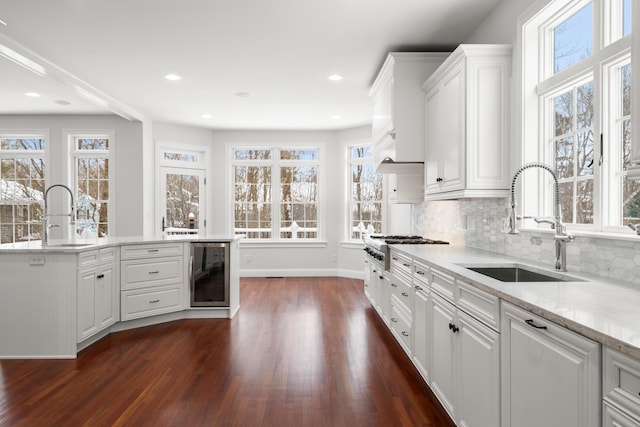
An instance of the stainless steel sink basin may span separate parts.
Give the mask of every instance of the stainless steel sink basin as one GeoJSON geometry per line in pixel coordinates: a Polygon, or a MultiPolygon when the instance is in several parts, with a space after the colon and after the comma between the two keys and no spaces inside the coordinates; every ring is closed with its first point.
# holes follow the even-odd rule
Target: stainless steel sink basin
{"type": "Polygon", "coordinates": [[[554,273],[542,271],[537,271],[531,267],[516,264],[512,265],[459,265],[467,269],[503,282],[570,282],[583,281],[567,275],[559,273],[554,273]]]}

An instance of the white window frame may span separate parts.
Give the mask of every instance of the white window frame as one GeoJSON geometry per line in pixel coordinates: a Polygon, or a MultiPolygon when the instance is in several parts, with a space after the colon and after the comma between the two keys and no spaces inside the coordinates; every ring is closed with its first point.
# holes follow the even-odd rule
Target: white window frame
{"type": "MultiPolygon", "coordinates": [[[[585,80],[593,75],[594,93],[594,225],[569,224],[568,228],[575,232],[592,233],[612,232],[619,233],[630,231],[621,225],[610,225],[612,218],[608,204],[604,198],[611,194],[611,161],[616,153],[609,141],[617,143],[616,134],[608,123],[610,112],[606,110],[611,106],[602,101],[612,94],[611,85],[605,86],[606,79],[615,67],[629,58],[631,50],[631,36],[622,37],[622,25],[619,30],[609,24],[609,18],[621,21],[622,9],[614,0],[592,0],[594,19],[592,53],[589,57],[553,75],[553,68],[553,31],[555,27],[587,4],[589,0],[539,0],[519,18],[517,43],[520,47],[515,58],[516,68],[520,71],[515,84],[523,89],[517,95],[516,104],[522,109],[515,113],[520,117],[515,140],[522,141],[522,145],[515,148],[513,157],[514,169],[527,162],[540,161],[551,164],[547,130],[552,125],[553,115],[547,104],[554,94],[563,94],[572,83],[585,80]],[[600,152],[600,133],[604,134],[604,153],[600,152]],[[603,166],[597,166],[602,153],[603,166]]],[[[520,210],[521,215],[549,216],[553,211],[552,188],[548,174],[531,172],[521,175],[520,189],[526,188],[526,192],[518,191],[520,210]]],[[[546,224],[541,226],[529,219],[522,224],[524,229],[547,230],[546,224]]]]}
{"type": "MultiPolygon", "coordinates": [[[[116,198],[114,197],[115,185],[115,133],[113,129],[76,129],[72,130],[65,130],[64,135],[67,142],[68,151],[67,180],[73,192],[75,202],[77,205],[78,199],[77,158],[97,158],[109,160],[109,196],[107,212],[108,218],[107,224],[108,230],[108,236],[116,236],[116,221],[115,217],[116,209],[116,198]],[[75,146],[75,142],[76,138],[105,138],[109,140],[109,149],[96,151],[82,150],[78,150],[75,146]]],[[[72,229],[73,235],[77,234],[75,224],[72,229]]]]}
{"type": "MultiPolygon", "coordinates": [[[[35,138],[44,140],[44,150],[0,150],[0,159],[5,158],[14,158],[18,157],[27,158],[41,158],[44,162],[44,189],[48,187],[50,169],[49,151],[50,139],[48,130],[39,130],[0,130],[0,138],[14,139],[20,139],[35,138]]],[[[31,203],[39,203],[44,207],[44,193],[41,199],[31,203]]],[[[12,205],[20,204],[24,204],[19,201],[15,201],[12,205]]],[[[12,231],[14,244],[15,242],[15,231],[12,231]]],[[[9,201],[0,200],[3,205],[9,201]]],[[[15,223],[12,222],[12,230],[14,230],[15,223]]]]}
{"type": "MultiPolygon", "coordinates": [[[[353,159],[351,153],[354,148],[369,146],[373,148],[373,143],[368,140],[364,142],[351,143],[346,146],[345,151],[345,163],[346,167],[345,176],[345,192],[346,196],[345,205],[346,210],[345,215],[346,221],[344,229],[344,242],[357,243],[363,240],[352,237],[353,231],[353,207],[352,182],[352,166],[360,164],[369,164],[374,165],[374,160],[373,156],[369,158],[353,159]]],[[[384,222],[386,206],[384,202],[384,190],[385,186],[382,182],[382,197],[379,201],[381,204],[382,209],[381,214],[381,233],[384,229],[384,222]]]]}
{"type": "Polygon", "coordinates": [[[226,142],[227,192],[227,228],[230,234],[235,234],[233,209],[235,201],[234,188],[234,165],[250,164],[255,161],[234,160],[233,151],[237,149],[273,150],[271,160],[264,160],[259,162],[272,167],[272,200],[271,204],[272,212],[271,218],[272,228],[270,239],[243,239],[240,244],[244,247],[263,247],[267,246],[282,247],[325,247],[327,242],[325,237],[326,223],[325,201],[326,185],[326,147],[324,142],[315,142],[311,143],[297,142],[266,143],[236,142],[226,142]],[[280,237],[280,202],[279,198],[280,190],[280,167],[286,165],[288,161],[281,161],[279,157],[280,149],[291,150],[318,150],[318,161],[301,161],[301,163],[314,164],[318,166],[317,238],[284,239],[280,237]]]}

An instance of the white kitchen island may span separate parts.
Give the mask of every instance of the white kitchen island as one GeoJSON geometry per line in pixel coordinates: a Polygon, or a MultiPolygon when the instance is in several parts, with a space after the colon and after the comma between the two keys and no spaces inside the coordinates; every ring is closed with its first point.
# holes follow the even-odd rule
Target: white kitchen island
{"type": "Polygon", "coordinates": [[[185,236],[107,238],[70,241],[52,241],[44,248],[39,241],[0,245],[0,358],[75,358],[79,351],[112,332],[185,318],[232,318],[239,308],[238,243],[242,236],[185,236]],[[190,242],[229,242],[229,305],[224,307],[191,307],[189,300],[190,242]]]}

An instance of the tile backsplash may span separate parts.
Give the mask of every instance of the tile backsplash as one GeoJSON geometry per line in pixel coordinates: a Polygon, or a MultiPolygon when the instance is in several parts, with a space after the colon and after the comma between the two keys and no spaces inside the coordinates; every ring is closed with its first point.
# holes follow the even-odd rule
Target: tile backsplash
{"type": "MultiPolygon", "coordinates": [[[[464,246],[491,251],[541,263],[553,268],[555,261],[555,247],[552,233],[523,231],[518,235],[511,235],[502,232],[502,222],[509,214],[509,201],[505,198],[491,198],[487,199],[467,199],[452,201],[430,201],[412,205],[411,214],[412,233],[419,234],[430,238],[446,240],[455,245],[464,246]]],[[[567,245],[567,263],[569,272],[577,271],[609,278],[623,280],[640,286],[640,240],[624,240],[607,237],[586,237],[580,236],[567,245]]]]}

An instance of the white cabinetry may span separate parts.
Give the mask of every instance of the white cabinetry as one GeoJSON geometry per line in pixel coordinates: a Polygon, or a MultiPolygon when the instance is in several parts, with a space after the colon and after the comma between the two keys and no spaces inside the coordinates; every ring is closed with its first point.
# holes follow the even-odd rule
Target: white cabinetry
{"type": "Polygon", "coordinates": [[[430,363],[431,387],[453,419],[461,426],[500,426],[500,338],[498,324],[498,314],[499,300],[477,289],[471,295],[466,291],[470,286],[432,268],[433,281],[431,296],[431,344],[430,363]]]}
{"type": "Polygon", "coordinates": [[[442,65],[426,81],[422,87],[425,93],[425,194],[427,199],[452,199],[464,197],[507,197],[509,187],[509,116],[511,53],[511,47],[503,45],[460,45],[442,65]]]}
{"type": "Polygon", "coordinates": [[[617,426],[640,427],[640,362],[616,351],[605,347],[603,353],[603,387],[604,409],[604,427],[610,427],[617,426]]]}
{"type": "Polygon", "coordinates": [[[129,245],[121,247],[121,261],[120,265],[121,277],[121,317],[123,321],[183,310],[183,296],[186,291],[186,285],[184,271],[184,243],[175,242],[145,245],[129,245]]]}
{"type": "Polygon", "coordinates": [[[599,344],[503,301],[502,319],[502,427],[527,427],[552,426],[575,427],[593,427],[601,425],[600,364],[600,348],[599,344]]]}
{"type": "Polygon", "coordinates": [[[117,258],[117,248],[111,247],[79,253],[78,258],[77,287],[77,342],[80,342],[119,321],[119,291],[116,266],[117,258]]]}
{"type": "Polygon", "coordinates": [[[378,172],[389,173],[388,177],[389,201],[401,203],[419,202],[423,200],[424,164],[424,104],[420,86],[424,81],[447,57],[449,53],[411,53],[395,52],[388,55],[370,91],[370,96],[373,101],[372,138],[374,145],[374,161],[378,172]],[[387,158],[392,159],[396,164],[385,170],[381,162],[387,158]],[[402,165],[405,162],[411,163],[402,165]]]}
{"type": "Polygon", "coordinates": [[[431,311],[429,306],[430,302],[429,267],[415,261],[414,267],[415,269],[413,279],[414,292],[413,297],[413,314],[412,335],[413,339],[412,354],[414,364],[426,382],[429,383],[429,354],[431,341],[430,336],[429,327],[431,323],[431,311]]]}

